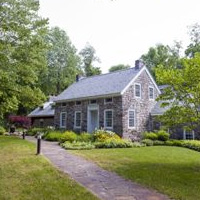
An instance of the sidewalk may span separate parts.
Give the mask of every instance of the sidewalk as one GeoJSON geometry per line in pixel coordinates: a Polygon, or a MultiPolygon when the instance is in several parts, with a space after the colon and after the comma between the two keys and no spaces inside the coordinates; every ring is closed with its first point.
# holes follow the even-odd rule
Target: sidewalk
{"type": "MultiPolygon", "coordinates": [[[[169,198],[152,190],[147,189],[137,184],[123,178],[112,172],[106,171],[99,167],[95,164],[80,157],[72,154],[60,147],[56,142],[52,142],[42,141],[42,154],[50,160],[52,164],[62,171],[70,175],[74,180],[78,182],[98,197],[103,200],[169,200],[169,198]]],[[[26,136],[26,139],[32,142],[36,142],[35,138],[26,136]]]]}

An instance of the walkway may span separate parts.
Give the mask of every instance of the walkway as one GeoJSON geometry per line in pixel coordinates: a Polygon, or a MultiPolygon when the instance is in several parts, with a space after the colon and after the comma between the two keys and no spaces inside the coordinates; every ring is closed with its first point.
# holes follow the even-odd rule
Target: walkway
{"type": "MultiPolygon", "coordinates": [[[[147,189],[137,184],[127,180],[115,174],[115,173],[104,170],[95,164],[80,157],[72,154],[60,147],[56,142],[52,142],[42,141],[42,154],[50,160],[52,164],[62,171],[70,175],[74,180],[78,182],[85,187],[94,194],[103,200],[168,200],[169,198],[152,190],[147,189]]],[[[26,139],[33,142],[37,142],[35,138],[26,136],[26,139]]]]}

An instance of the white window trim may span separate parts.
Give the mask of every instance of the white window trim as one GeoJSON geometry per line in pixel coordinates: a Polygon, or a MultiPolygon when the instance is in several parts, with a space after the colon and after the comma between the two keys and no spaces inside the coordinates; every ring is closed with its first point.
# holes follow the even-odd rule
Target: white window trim
{"type": "MultiPolygon", "coordinates": [[[[183,132],[183,140],[187,140],[186,137],[186,129],[184,129],[183,132]]],[[[195,138],[195,134],[193,129],[192,131],[192,140],[196,139],[195,138]]]]}
{"type": "Polygon", "coordinates": [[[113,129],[113,109],[105,109],[104,112],[104,128],[109,129],[113,129]],[[112,127],[107,127],[106,124],[106,112],[108,111],[112,111],[112,127]]]}
{"type": "Polygon", "coordinates": [[[113,103],[113,99],[113,97],[107,97],[105,98],[104,99],[104,104],[109,104],[113,103]],[[112,101],[110,102],[106,102],[106,98],[107,99],[110,98],[112,99],[112,101]]]}
{"type": "Polygon", "coordinates": [[[135,109],[129,109],[128,112],[128,129],[136,129],[136,116],[135,113],[136,115],[135,109]],[[130,111],[134,111],[134,126],[133,127],[131,126],[130,128],[129,123],[129,113],[130,111]]]}
{"type": "Polygon", "coordinates": [[[60,128],[66,128],[67,122],[67,112],[61,112],[60,115],[60,128]],[[65,126],[62,126],[62,114],[65,113],[65,124],[66,122],[65,126]]]}
{"type": "Polygon", "coordinates": [[[142,94],[141,93],[141,84],[139,83],[135,83],[134,86],[134,96],[136,98],[141,98],[142,94]],[[136,96],[136,87],[135,86],[138,85],[140,86],[140,96],[136,96]]]}
{"type": "Polygon", "coordinates": [[[155,98],[154,87],[150,86],[149,86],[148,90],[149,100],[154,100],[155,98]],[[150,88],[153,89],[153,98],[150,98],[150,88]]]}
{"type": "Polygon", "coordinates": [[[80,129],[81,128],[82,120],[82,115],[81,111],[75,111],[74,122],[74,128],[80,129]],[[76,126],[76,114],[79,113],[80,113],[80,126],[76,126]]]}

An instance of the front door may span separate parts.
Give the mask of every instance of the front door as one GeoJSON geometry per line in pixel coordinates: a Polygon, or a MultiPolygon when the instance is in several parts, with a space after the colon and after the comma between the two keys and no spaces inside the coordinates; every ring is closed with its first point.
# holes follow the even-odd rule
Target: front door
{"type": "Polygon", "coordinates": [[[99,128],[99,116],[98,109],[96,108],[90,108],[89,106],[88,111],[88,126],[87,130],[90,134],[91,133],[97,129],[99,128]]]}

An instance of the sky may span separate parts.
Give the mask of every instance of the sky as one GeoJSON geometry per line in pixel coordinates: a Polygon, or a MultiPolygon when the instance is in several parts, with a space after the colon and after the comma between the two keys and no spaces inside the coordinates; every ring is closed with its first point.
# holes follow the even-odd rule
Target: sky
{"type": "Polygon", "coordinates": [[[105,74],[111,66],[121,64],[129,65],[133,67],[136,60],[140,58],[141,55],[147,53],[149,48],[159,43],[172,46],[174,41],[182,41],[183,46],[187,46],[189,42],[188,27],[189,26],[195,23],[200,23],[200,14],[199,10],[200,4],[200,0],[40,0],[40,6],[39,15],[46,18],[49,18],[49,23],[51,27],[57,26],[66,31],[67,34],[74,45],[77,49],[78,53],[88,43],[94,47],[96,51],[96,55],[100,58],[101,62],[96,64],[105,74]]]}

